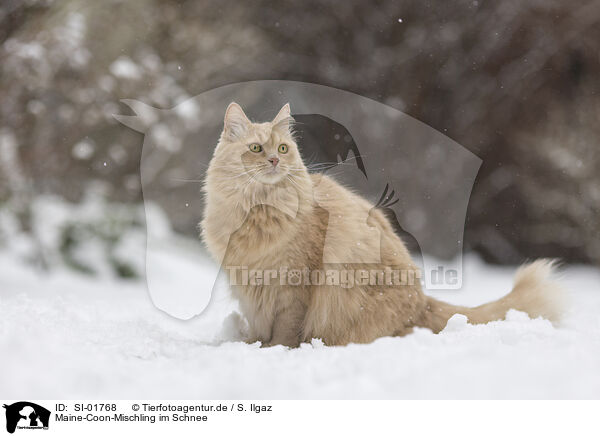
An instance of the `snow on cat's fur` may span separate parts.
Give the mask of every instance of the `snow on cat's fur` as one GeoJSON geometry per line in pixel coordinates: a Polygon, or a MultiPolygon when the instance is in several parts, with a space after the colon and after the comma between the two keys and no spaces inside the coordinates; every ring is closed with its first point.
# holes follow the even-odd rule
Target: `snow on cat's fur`
{"type": "Polygon", "coordinates": [[[275,280],[269,282],[243,282],[242,270],[309,271],[335,271],[342,273],[351,270],[380,271],[391,269],[419,276],[418,270],[403,243],[381,211],[331,178],[320,174],[309,174],[302,160],[292,133],[290,107],[286,104],[271,122],[251,123],[239,105],[232,103],[226,111],[223,131],[208,169],[205,183],[206,209],[201,223],[203,239],[214,258],[228,271],[234,271],[232,289],[249,324],[251,342],[260,341],[265,345],[296,346],[317,337],[329,345],[370,342],[379,337],[405,335],[415,327],[426,327],[436,332],[442,330],[451,316],[457,313],[466,315],[471,323],[483,323],[504,318],[508,309],[519,309],[534,317],[541,316],[556,322],[560,315],[562,293],[550,278],[552,263],[542,259],[520,269],[512,292],[497,301],[474,308],[467,308],[443,303],[423,294],[419,280],[361,284],[347,288],[337,283],[292,285],[275,280]],[[365,231],[365,216],[369,228],[376,232],[365,231]],[[324,264],[324,249],[328,255],[324,264]],[[353,264],[344,263],[350,257],[353,264]],[[334,258],[339,252],[339,262],[334,258]]]}

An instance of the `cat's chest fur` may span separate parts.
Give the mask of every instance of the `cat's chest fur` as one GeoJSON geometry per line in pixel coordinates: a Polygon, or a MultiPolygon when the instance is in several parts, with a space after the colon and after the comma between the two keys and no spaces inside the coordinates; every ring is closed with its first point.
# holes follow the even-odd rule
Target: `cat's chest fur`
{"type": "Polygon", "coordinates": [[[230,236],[224,262],[228,264],[242,265],[249,268],[270,268],[287,267],[291,269],[300,269],[311,266],[314,260],[310,255],[312,245],[318,245],[319,235],[314,234],[311,230],[312,214],[300,213],[294,217],[287,214],[270,206],[260,205],[250,210],[242,225],[230,236]]]}
{"type": "Polygon", "coordinates": [[[301,215],[292,217],[272,207],[262,205],[253,208],[237,231],[231,235],[223,264],[225,268],[238,267],[235,283],[231,288],[249,322],[251,339],[265,343],[271,340],[275,315],[293,304],[305,311],[309,301],[309,289],[300,282],[291,287],[288,282],[288,274],[297,274],[301,270],[314,268],[311,252],[311,246],[315,243],[314,239],[307,239],[306,230],[308,217],[301,215]]]}

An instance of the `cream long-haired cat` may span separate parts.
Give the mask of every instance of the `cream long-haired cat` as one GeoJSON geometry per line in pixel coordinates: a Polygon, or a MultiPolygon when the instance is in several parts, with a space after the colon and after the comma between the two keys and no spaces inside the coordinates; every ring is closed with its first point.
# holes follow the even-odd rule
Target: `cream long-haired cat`
{"type": "Polygon", "coordinates": [[[322,174],[310,174],[303,162],[292,133],[290,107],[286,104],[272,122],[251,123],[239,105],[231,103],[226,111],[223,131],[208,169],[204,189],[206,196],[205,214],[201,224],[203,238],[211,254],[229,273],[231,287],[249,324],[250,342],[259,341],[265,346],[280,344],[293,347],[319,337],[328,345],[339,345],[354,342],[366,343],[382,336],[406,335],[417,325],[438,332],[444,328],[448,319],[456,313],[464,314],[472,324],[502,319],[510,308],[524,311],[532,317],[541,316],[555,322],[560,316],[560,289],[550,278],[552,263],[542,259],[521,268],[517,273],[513,290],[500,300],[472,308],[451,305],[424,295],[419,280],[406,280],[407,277],[420,277],[405,246],[381,211],[364,199],[322,174]],[[402,271],[402,280],[395,274],[386,275],[384,280],[357,280],[352,287],[338,279],[351,271],[402,271]],[[305,280],[313,271],[322,272],[326,280],[305,280]],[[249,278],[250,271],[268,272],[249,278]],[[372,231],[365,231],[365,216],[372,231]]]}

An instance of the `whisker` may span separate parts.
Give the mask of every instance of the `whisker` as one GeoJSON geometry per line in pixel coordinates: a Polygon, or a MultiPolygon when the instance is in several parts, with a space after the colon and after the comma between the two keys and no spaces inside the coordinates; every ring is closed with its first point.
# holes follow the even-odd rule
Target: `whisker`
{"type": "Polygon", "coordinates": [[[321,165],[337,165],[344,164],[348,162],[359,158],[360,157],[362,158],[367,156],[365,153],[364,155],[354,156],[345,159],[340,161],[334,162],[322,162],[314,164],[310,164],[306,166],[308,167],[313,167],[321,165]]]}

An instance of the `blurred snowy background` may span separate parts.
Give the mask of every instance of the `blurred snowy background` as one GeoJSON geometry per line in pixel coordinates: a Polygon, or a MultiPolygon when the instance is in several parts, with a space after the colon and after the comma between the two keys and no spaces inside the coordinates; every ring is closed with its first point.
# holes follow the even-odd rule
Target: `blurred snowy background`
{"type": "MultiPolygon", "coordinates": [[[[281,1],[166,1],[3,0],[0,7],[0,351],[4,357],[0,395],[66,398],[73,395],[160,396],[309,396],[465,397],[599,397],[600,379],[592,371],[600,362],[599,280],[600,250],[600,2],[593,0],[572,3],[565,0],[439,1],[281,1]],[[541,321],[524,320],[517,313],[504,325],[469,327],[454,319],[453,328],[437,337],[421,332],[411,338],[382,339],[371,346],[352,346],[327,356],[317,343],[287,354],[282,350],[258,350],[242,344],[213,345],[223,340],[235,340],[240,324],[224,291],[210,314],[187,323],[168,318],[151,307],[144,284],[145,221],[139,172],[143,135],[119,124],[112,115],[132,113],[119,99],[132,98],[160,108],[171,108],[202,92],[230,83],[264,79],[297,80],[337,87],[380,101],[420,120],[453,139],[484,160],[470,201],[465,231],[466,270],[464,290],[441,297],[476,305],[509,291],[512,266],[532,257],[558,257],[573,265],[567,271],[578,300],[567,327],[560,331],[541,321]],[[34,377],[36,366],[50,363],[67,382],[62,387],[34,377]],[[271,389],[249,379],[240,363],[247,359],[252,377],[269,377],[282,365],[282,372],[271,389]],[[157,391],[132,379],[132,372],[145,369],[159,379],[157,391]],[[410,382],[414,372],[430,376],[425,387],[410,382]],[[508,376],[517,372],[521,386],[507,387],[508,376]],[[335,377],[321,370],[330,364],[340,368],[335,377]],[[214,369],[227,384],[219,386],[210,375],[214,369]],[[467,373],[479,380],[465,389],[467,373]],[[26,361],[34,370],[18,375],[26,361]],[[203,373],[184,386],[191,372],[203,373]],[[491,380],[499,369],[505,376],[491,380]]],[[[161,222],[173,264],[185,263],[186,253],[199,247],[192,223],[171,217],[157,205],[152,209],[161,222]]],[[[189,145],[177,143],[168,127],[157,124],[149,134],[176,149],[189,145]]],[[[194,129],[193,120],[181,129],[194,129]]]]}

